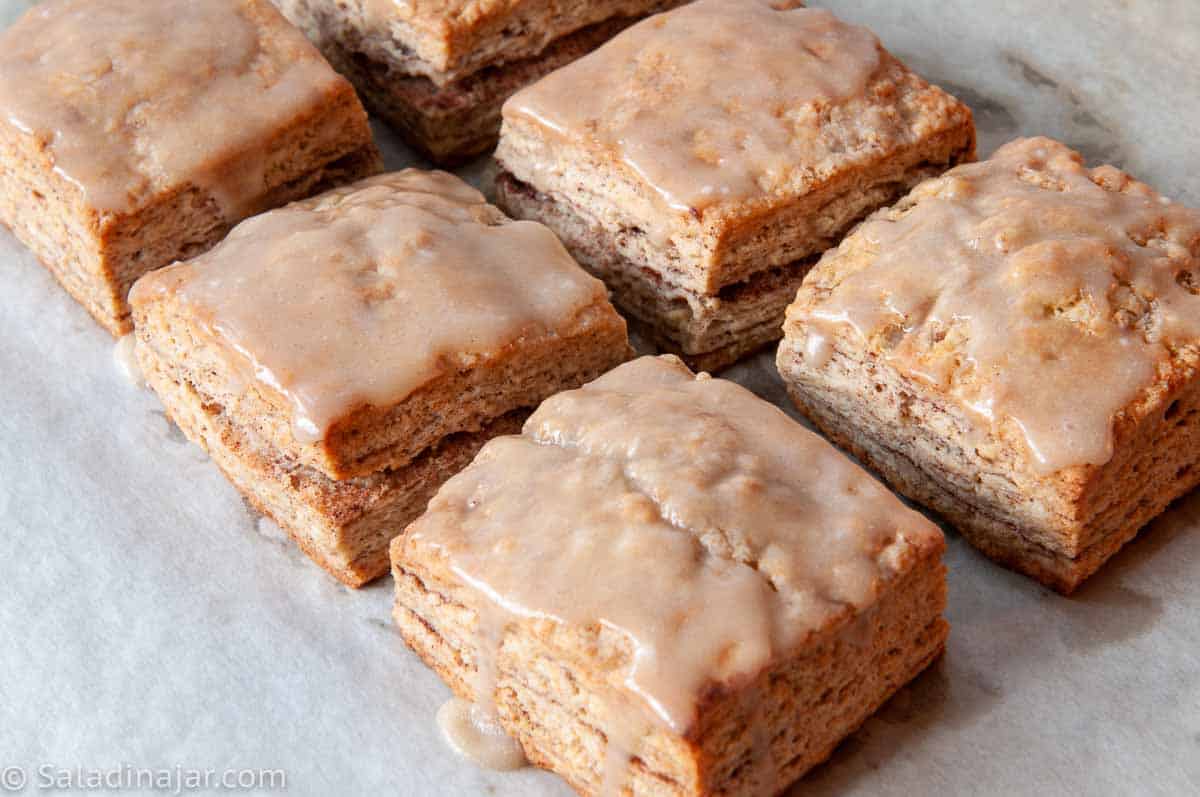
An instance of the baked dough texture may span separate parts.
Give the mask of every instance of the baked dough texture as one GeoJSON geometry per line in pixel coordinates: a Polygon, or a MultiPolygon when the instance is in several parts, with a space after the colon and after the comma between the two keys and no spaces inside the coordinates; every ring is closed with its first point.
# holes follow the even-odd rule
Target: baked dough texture
{"type": "Polygon", "coordinates": [[[315,42],[332,64],[352,81],[372,112],[387,121],[424,155],[442,166],[460,163],[494,148],[499,130],[501,105],[511,94],[590,51],[636,20],[679,4],[682,0],[522,0],[400,3],[387,0],[273,0],[286,16],[315,42]]]}
{"type": "Polygon", "coordinates": [[[610,284],[617,306],[656,342],[698,368],[717,369],[779,337],[783,312],[811,263],[868,213],[899,198],[916,183],[974,155],[974,126],[969,108],[908,70],[865,29],[842,22],[826,11],[761,0],[700,0],[634,25],[597,50],[513,96],[505,105],[503,129],[496,156],[505,172],[498,178],[498,201],[510,215],[542,221],[555,230],[582,264],[610,284]]]}
{"type": "Polygon", "coordinates": [[[396,621],[405,639],[459,696],[492,711],[534,764],[556,771],[582,794],[669,795],[775,795],[829,755],[836,744],[941,652],[947,634],[942,534],[834,448],[737,384],[692,373],[675,357],[628,362],[584,387],[548,398],[526,423],[521,435],[490,440],[471,465],[443,486],[424,515],[392,544],[396,621]]]}
{"type": "Polygon", "coordinates": [[[204,448],[251,502],[285,528],[318,563],[355,587],[387,572],[387,542],[422,510],[439,484],[467,463],[490,436],[515,430],[528,410],[549,395],[593,378],[631,356],[623,322],[608,302],[602,284],[582,271],[548,230],[532,223],[510,221],[466,183],[448,173],[408,170],[374,177],[245,221],[209,253],[144,276],[131,293],[137,327],[136,355],[146,377],[181,430],[204,448]]]}
{"type": "Polygon", "coordinates": [[[1073,590],[1170,503],[1200,482],[1196,453],[1200,427],[1200,212],[1175,204],[1111,165],[1088,169],[1079,154],[1052,139],[1036,138],[1007,143],[987,162],[962,166],[919,186],[900,203],[871,217],[814,268],[789,309],[777,365],[798,407],[829,436],[881,473],[898,492],[940,513],[987,555],[1066,594],[1073,590]]]}
{"type": "Polygon", "coordinates": [[[0,193],[0,219],[111,334],[123,335],[132,329],[126,293],[143,273],[209,249],[244,217],[379,171],[381,164],[364,111],[353,90],[267,0],[162,0],[52,0],[37,5],[0,35],[0,193]]]}

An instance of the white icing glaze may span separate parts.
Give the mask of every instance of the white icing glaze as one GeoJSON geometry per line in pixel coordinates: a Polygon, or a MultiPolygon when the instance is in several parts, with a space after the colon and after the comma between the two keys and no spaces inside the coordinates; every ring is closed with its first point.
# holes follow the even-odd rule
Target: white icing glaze
{"type": "Polygon", "coordinates": [[[882,584],[913,558],[915,549],[936,545],[941,533],[823,440],[733,382],[693,375],[676,360],[645,357],[615,369],[586,387],[552,396],[527,422],[522,436],[491,440],[471,466],[448,482],[404,537],[406,550],[439,557],[467,587],[456,592],[478,615],[475,696],[484,705],[492,698],[499,677],[494,659],[511,623],[553,623],[587,636],[593,628],[624,652],[605,654],[604,679],[618,694],[597,721],[608,741],[603,787],[615,793],[627,775],[627,764],[652,727],[687,733],[706,688],[742,685],[817,630],[843,622],[874,603],[882,584]]]}
{"type": "Polygon", "coordinates": [[[713,204],[762,196],[764,180],[774,180],[803,164],[815,165],[805,152],[819,123],[820,108],[863,93],[868,80],[880,65],[880,46],[875,36],[863,28],[842,23],[828,11],[793,7],[798,4],[763,0],[697,0],[678,9],[651,17],[627,30],[591,54],[516,94],[505,106],[505,117],[533,122],[556,135],[601,144],[647,184],[669,208],[682,212],[701,210],[713,204]]]}
{"type": "Polygon", "coordinates": [[[191,183],[201,186],[220,204],[228,219],[251,213],[265,186],[262,169],[279,126],[311,110],[337,78],[313,47],[264,0],[49,0],[35,6],[0,36],[0,120],[44,141],[57,172],[80,188],[88,205],[102,212],[129,212],[159,192],[191,183]],[[271,30],[286,60],[284,65],[264,60],[261,38],[264,20],[272,20],[271,30]],[[240,154],[234,169],[226,161],[232,152],[240,154]]]}
{"type": "Polygon", "coordinates": [[[909,376],[935,386],[957,399],[988,427],[1011,421],[1022,432],[1037,471],[1047,474],[1073,465],[1102,464],[1112,458],[1112,419],[1154,381],[1171,348],[1200,339],[1200,212],[1164,202],[1150,188],[1109,167],[1087,170],[1078,154],[1047,138],[1008,143],[986,162],[962,166],[917,188],[917,208],[895,219],[885,210],[862,225],[855,244],[873,252],[868,267],[849,273],[812,307],[794,306],[788,317],[812,335],[832,335],[838,326],[849,325],[865,340],[879,341],[888,363],[909,376]]]}
{"type": "Polygon", "coordinates": [[[121,337],[114,346],[113,351],[114,363],[117,369],[126,380],[135,387],[143,389],[146,385],[142,371],[135,355],[135,348],[136,340],[132,333],[121,337]]]}
{"type": "Polygon", "coordinates": [[[582,271],[549,229],[532,222],[513,222],[487,203],[481,194],[451,174],[409,170],[368,179],[245,221],[208,254],[149,274],[136,284],[129,299],[134,306],[170,294],[191,311],[229,363],[231,377],[254,381],[283,397],[292,407],[294,437],[304,443],[321,440],[332,423],[364,404],[389,407],[442,372],[503,351],[525,334],[561,328],[583,309],[605,298],[604,285],[582,271]]]}
{"type": "Polygon", "coordinates": [[[447,742],[456,752],[482,768],[501,771],[509,771],[524,767],[527,763],[521,746],[504,731],[496,717],[480,706],[453,697],[438,709],[436,721],[447,742]]]}

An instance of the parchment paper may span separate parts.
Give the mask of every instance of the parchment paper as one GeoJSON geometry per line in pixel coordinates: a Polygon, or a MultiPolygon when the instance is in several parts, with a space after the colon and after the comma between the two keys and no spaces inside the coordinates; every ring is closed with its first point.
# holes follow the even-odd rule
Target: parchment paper
{"type": "MultiPolygon", "coordinates": [[[[483,773],[448,751],[432,721],[448,691],[404,646],[389,621],[390,585],[386,579],[358,593],[345,589],[311,564],[276,528],[256,517],[201,453],[165,420],[154,395],[125,383],[112,362],[113,342],[6,232],[0,232],[0,769],[18,766],[34,794],[44,771],[80,768],[282,769],[293,794],[564,795],[568,789],[552,775],[529,770],[510,774],[483,773]]],[[[950,643],[945,659],[904,691],[793,791],[797,794],[1200,794],[1200,496],[1178,503],[1070,600],[990,564],[950,532],[950,643]]],[[[1044,133],[1063,138],[1092,158],[1114,161],[1181,201],[1200,205],[1196,131],[1200,128],[1200,4],[1192,0],[1009,0],[1005,2],[850,0],[827,3],[851,20],[868,23],[902,59],[972,104],[982,133],[981,156],[1016,134],[1044,133]]],[[[773,401],[784,400],[769,354],[726,373],[773,401]]],[[[416,162],[379,127],[391,167],[416,162]]],[[[0,0],[0,23],[7,24],[27,3],[0,0]]],[[[487,176],[486,162],[465,171],[475,181],[487,176]]]]}

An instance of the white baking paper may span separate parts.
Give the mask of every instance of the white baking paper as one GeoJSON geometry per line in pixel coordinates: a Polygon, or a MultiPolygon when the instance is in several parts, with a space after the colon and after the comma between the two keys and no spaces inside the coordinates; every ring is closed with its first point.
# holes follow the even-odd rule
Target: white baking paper
{"type": "MultiPolygon", "coordinates": [[[[403,644],[390,623],[390,583],[351,592],[310,564],[276,527],[252,513],[204,455],[166,421],[154,396],[127,383],[113,363],[113,342],[8,233],[0,234],[0,788],[86,785],[100,775],[127,791],[140,770],[162,770],[181,781],[199,769],[259,783],[256,792],[307,795],[566,795],[568,789],[552,775],[529,770],[506,774],[482,772],[455,756],[438,737],[433,716],[448,692],[403,644]]],[[[945,659],[902,692],[793,792],[797,795],[1040,794],[1197,794],[1200,782],[1200,496],[1176,505],[1069,600],[991,564],[950,533],[950,643],[945,659]]],[[[1200,5],[1192,0],[995,0],[850,0],[828,3],[850,19],[870,25],[899,56],[973,105],[981,131],[981,156],[1017,134],[1045,133],[1063,138],[1093,158],[1111,159],[1181,201],[1200,205],[1200,70],[1200,5]]],[[[770,355],[762,355],[727,373],[776,403],[785,400],[770,355]]],[[[415,162],[379,127],[392,167],[415,162]]],[[[0,23],[8,23],[27,3],[0,0],[0,23]]],[[[487,179],[486,162],[464,171],[474,180],[487,179]]]]}

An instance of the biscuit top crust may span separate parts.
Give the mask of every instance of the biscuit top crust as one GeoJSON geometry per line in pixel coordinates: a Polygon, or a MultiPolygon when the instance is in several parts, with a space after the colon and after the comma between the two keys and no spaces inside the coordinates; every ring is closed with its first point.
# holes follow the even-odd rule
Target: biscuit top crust
{"type": "MultiPolygon", "coordinates": [[[[941,532],[827,443],[736,383],[691,373],[676,357],[643,357],[617,368],[587,386],[548,398],[527,422],[521,435],[492,439],[469,467],[447,483],[399,543],[402,558],[441,562],[467,586],[463,599],[481,618],[480,638],[497,645],[504,625],[515,620],[545,622],[566,632],[590,629],[617,637],[619,651],[593,655],[606,680],[645,710],[609,722],[653,722],[684,735],[693,724],[699,702],[715,688],[736,688],[797,648],[813,633],[845,623],[877,600],[885,583],[943,547],[941,532]]],[[[484,649],[478,671],[487,674],[490,651],[484,649]]]]}
{"type": "Polygon", "coordinates": [[[1045,475],[1071,466],[1106,463],[1113,455],[1112,420],[1159,380],[1169,378],[1178,350],[1200,343],[1200,212],[1175,204],[1112,166],[1086,169],[1080,155],[1054,140],[1036,138],[1009,142],[985,162],[961,166],[922,184],[895,207],[878,212],[824,259],[806,281],[788,314],[788,336],[807,334],[806,354],[819,362],[828,353],[831,337],[849,332],[903,374],[945,392],[988,425],[1014,425],[1027,445],[1034,471],[1045,475]]]}
{"type": "Polygon", "coordinates": [[[603,284],[583,272],[548,228],[534,222],[512,222],[475,190],[451,174],[410,169],[365,180],[239,223],[221,244],[197,258],[148,274],[136,283],[129,297],[134,307],[168,299],[192,319],[227,364],[228,378],[256,383],[290,409],[293,433],[301,444],[320,441],[333,423],[366,405],[389,408],[447,369],[469,370],[521,344],[522,336],[557,331],[606,296],[603,284]]]}
{"type": "Polygon", "coordinates": [[[889,120],[867,94],[870,81],[890,59],[875,36],[864,28],[843,23],[830,12],[799,7],[799,3],[764,0],[700,0],[640,22],[589,55],[516,94],[505,106],[505,118],[535,124],[546,134],[602,151],[647,185],[671,210],[699,213],[714,205],[736,203],[773,194],[794,196],[806,192],[818,172],[853,148],[855,139],[876,137],[876,148],[889,143],[905,120],[889,120]],[[864,102],[845,130],[830,120],[830,108],[864,102]]]}
{"type": "Polygon", "coordinates": [[[0,36],[0,122],[43,141],[58,173],[81,189],[86,204],[97,211],[117,214],[134,211],[161,193],[192,183],[210,191],[230,218],[245,215],[247,205],[262,193],[265,175],[253,169],[222,169],[223,161],[234,154],[263,149],[264,155],[278,129],[313,110],[343,83],[309,42],[265,0],[51,0],[36,5],[0,36]]]}

